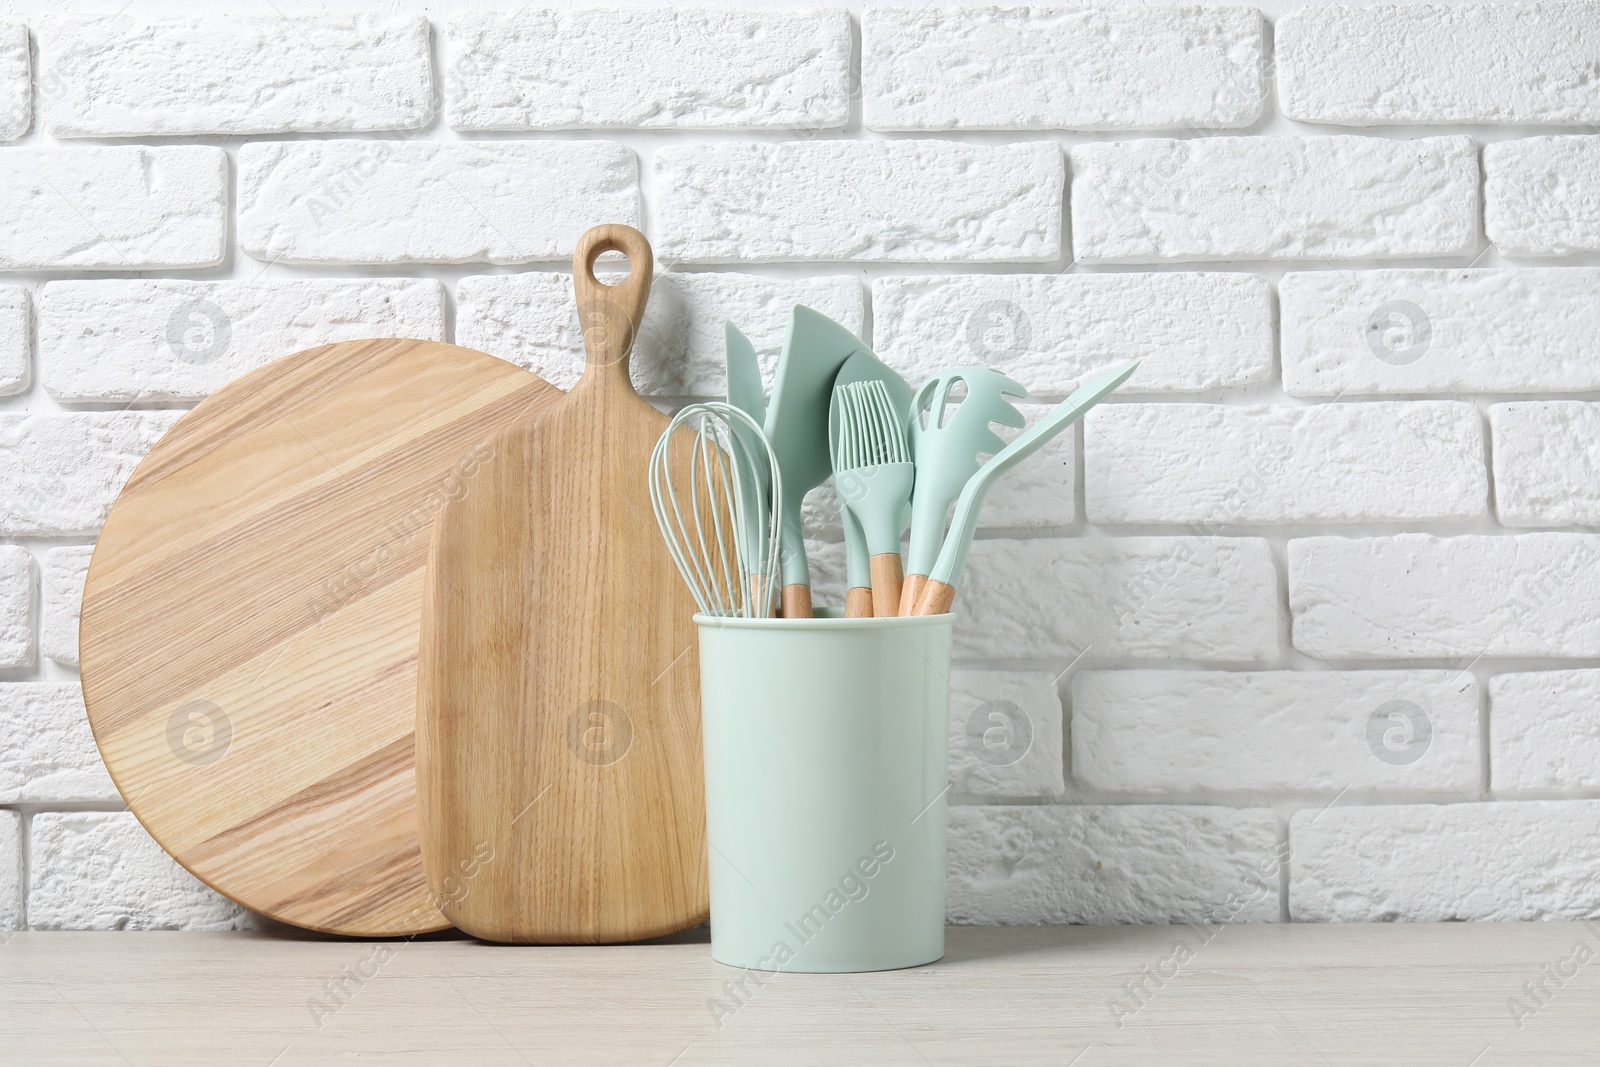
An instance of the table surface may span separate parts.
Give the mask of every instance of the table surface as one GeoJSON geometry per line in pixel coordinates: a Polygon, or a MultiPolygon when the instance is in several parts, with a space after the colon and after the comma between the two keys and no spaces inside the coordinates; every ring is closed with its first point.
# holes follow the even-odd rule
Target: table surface
{"type": "Polygon", "coordinates": [[[1600,1062],[1600,923],[950,928],[946,958],[925,968],[865,974],[753,976],[711,961],[704,930],[649,944],[582,948],[492,946],[464,940],[350,941],[280,933],[17,933],[0,943],[0,1062],[10,1064],[293,1065],[358,1062],[389,1065],[661,1064],[1061,1064],[1440,1064],[1455,1067],[1600,1062]]]}

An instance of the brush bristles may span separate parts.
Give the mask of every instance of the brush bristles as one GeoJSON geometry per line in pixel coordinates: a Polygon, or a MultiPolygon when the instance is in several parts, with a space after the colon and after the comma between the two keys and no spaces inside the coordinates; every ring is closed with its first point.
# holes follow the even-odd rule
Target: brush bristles
{"type": "Polygon", "coordinates": [[[883,464],[911,462],[906,433],[885,382],[877,378],[845,384],[839,387],[840,423],[834,446],[834,466],[836,470],[854,470],[883,464]]]}

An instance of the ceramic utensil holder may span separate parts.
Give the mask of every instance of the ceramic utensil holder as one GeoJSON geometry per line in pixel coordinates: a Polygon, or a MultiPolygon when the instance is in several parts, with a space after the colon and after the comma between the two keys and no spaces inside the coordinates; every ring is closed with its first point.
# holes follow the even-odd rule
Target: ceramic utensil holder
{"type": "Polygon", "coordinates": [[[933,962],[944,953],[944,871],[946,832],[947,732],[952,615],[930,617],[749,619],[698,616],[713,958],[723,963],[765,972],[853,972],[901,968],[933,962]]]}

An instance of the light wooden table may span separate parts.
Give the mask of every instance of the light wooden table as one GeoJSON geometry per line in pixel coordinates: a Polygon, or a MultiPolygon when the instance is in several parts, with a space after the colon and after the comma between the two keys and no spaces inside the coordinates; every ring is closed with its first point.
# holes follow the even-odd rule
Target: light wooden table
{"type": "Polygon", "coordinates": [[[712,962],[703,931],[648,945],[588,948],[498,947],[460,940],[349,942],[260,933],[20,933],[0,945],[0,1064],[294,1065],[340,1063],[441,1065],[612,1064],[1059,1064],[1437,1064],[1455,1067],[1600,1062],[1600,923],[1416,925],[1260,925],[1200,931],[1193,927],[951,928],[946,959],[932,966],[899,972],[836,976],[780,975],[733,998],[728,991],[745,973],[712,962]],[[1146,993],[1135,997],[1128,984],[1143,977],[1146,993]],[[342,979],[347,993],[334,1000],[328,991],[342,979]],[[1533,1010],[1514,1020],[1513,1000],[1533,1010]]]}

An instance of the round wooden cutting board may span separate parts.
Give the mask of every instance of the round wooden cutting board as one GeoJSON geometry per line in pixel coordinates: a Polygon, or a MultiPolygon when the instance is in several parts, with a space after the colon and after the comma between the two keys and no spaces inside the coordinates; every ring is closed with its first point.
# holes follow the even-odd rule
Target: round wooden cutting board
{"type": "Polygon", "coordinates": [[[103,758],[128,805],[156,840],[199,879],[242,905],[296,926],[347,935],[404,935],[448,926],[426,884],[419,850],[414,771],[417,653],[425,565],[434,519],[446,503],[469,495],[499,436],[563,394],[535,375],[484,353],[426,340],[374,340],[334,344],[282,358],[237,379],[187,413],[137,467],[107,519],[88,572],[81,618],[81,674],[89,718],[103,758]]]}

